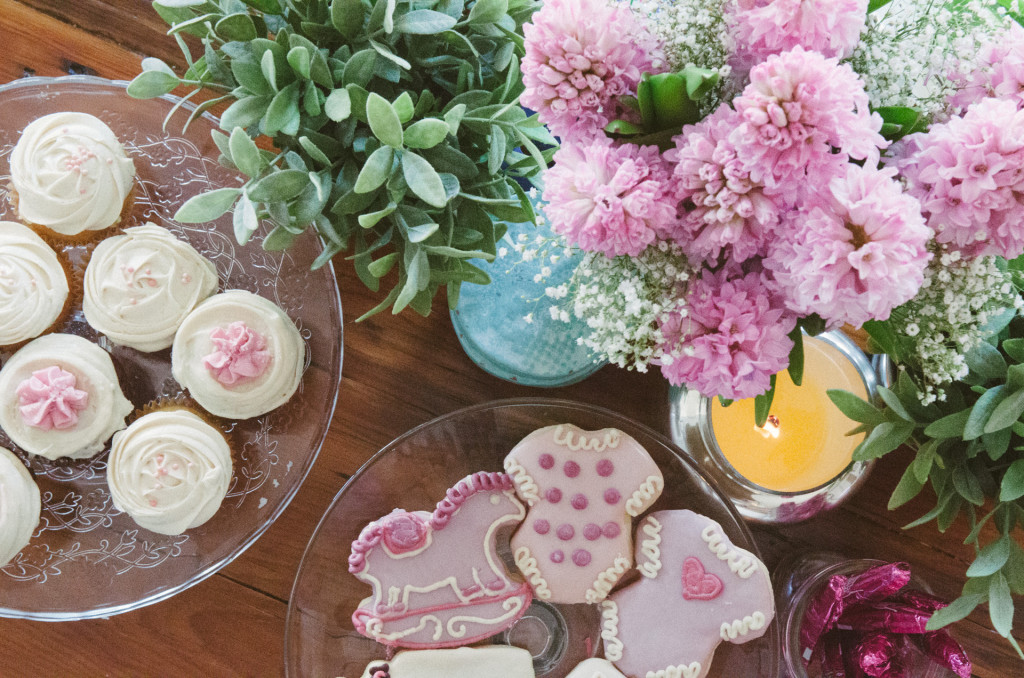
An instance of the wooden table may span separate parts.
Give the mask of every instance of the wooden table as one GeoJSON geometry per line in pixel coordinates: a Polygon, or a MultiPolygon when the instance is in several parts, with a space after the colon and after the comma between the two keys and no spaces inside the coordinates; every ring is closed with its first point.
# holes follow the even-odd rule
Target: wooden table
{"type": "MultiPolygon", "coordinates": [[[[284,625],[291,586],[304,549],[324,511],[347,478],[378,449],[413,426],[462,407],[494,399],[542,395],[577,400],[615,409],[657,430],[668,433],[667,384],[656,374],[641,375],[607,367],[577,386],[542,391],[504,382],[481,371],[463,354],[442,303],[426,319],[407,311],[397,318],[383,313],[357,325],[352,321],[377,303],[340,257],[336,263],[345,318],[343,375],[336,414],[320,457],[292,504],[259,541],[219,573],[170,600],[109,619],[67,623],[48,623],[0,619],[0,676],[271,676],[283,674],[284,625]]],[[[156,56],[178,66],[184,61],[162,22],[145,0],[0,0],[0,83],[21,77],[89,73],[113,79],[131,79],[144,56],[156,56]]],[[[892,513],[886,510],[886,501],[908,458],[897,453],[879,463],[867,486],[843,507],[797,526],[753,530],[769,564],[793,550],[834,549],[850,556],[905,560],[944,597],[956,597],[972,554],[962,543],[968,529],[960,522],[940,536],[932,523],[906,532],[900,528],[930,508],[923,498],[892,513]]],[[[1024,675],[1024,663],[1017,660],[1006,642],[990,630],[985,608],[954,627],[982,678],[1005,678],[1024,675]]],[[[1024,614],[1018,609],[1015,626],[1024,633],[1024,614]]]]}

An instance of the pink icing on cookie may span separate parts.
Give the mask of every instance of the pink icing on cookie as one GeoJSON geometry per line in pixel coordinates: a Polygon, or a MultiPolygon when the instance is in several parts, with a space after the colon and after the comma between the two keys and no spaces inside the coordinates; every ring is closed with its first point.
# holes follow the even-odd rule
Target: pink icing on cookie
{"type": "Polygon", "coordinates": [[[562,496],[562,492],[557,488],[551,488],[546,491],[545,496],[548,502],[555,504],[561,501],[562,496]]]}
{"type": "Polygon", "coordinates": [[[614,471],[614,465],[612,461],[608,459],[602,459],[597,464],[596,469],[599,476],[604,477],[610,476],[614,471]]]}
{"type": "Polygon", "coordinates": [[[687,600],[712,600],[720,595],[723,589],[723,582],[718,576],[706,572],[703,564],[698,557],[690,556],[683,561],[682,579],[683,583],[683,597],[687,600]]]}
{"type": "Polygon", "coordinates": [[[621,494],[616,488],[610,488],[605,491],[603,496],[606,503],[612,505],[617,504],[621,499],[621,494]]]}
{"type": "Polygon", "coordinates": [[[396,511],[381,519],[382,537],[385,546],[394,554],[401,554],[414,551],[426,545],[428,534],[428,522],[418,515],[402,511],[396,511]]]}
{"type": "Polygon", "coordinates": [[[242,321],[235,321],[225,327],[217,327],[209,334],[215,350],[203,358],[203,364],[220,384],[230,386],[242,381],[259,377],[267,368],[271,359],[271,353],[266,350],[266,341],[264,337],[250,328],[242,321]]]}
{"type": "Polygon", "coordinates": [[[550,523],[546,520],[540,519],[533,522],[534,530],[539,534],[547,534],[550,529],[550,523]]]}
{"type": "Polygon", "coordinates": [[[78,389],[75,375],[56,366],[34,371],[31,376],[20,383],[16,390],[19,401],[19,411],[23,420],[27,425],[44,430],[66,430],[76,426],[79,419],[79,413],[88,407],[89,393],[78,389]]]}
{"type": "Polygon", "coordinates": [[[583,510],[587,508],[589,502],[585,494],[577,493],[572,497],[571,502],[572,507],[577,510],[583,510]]]}

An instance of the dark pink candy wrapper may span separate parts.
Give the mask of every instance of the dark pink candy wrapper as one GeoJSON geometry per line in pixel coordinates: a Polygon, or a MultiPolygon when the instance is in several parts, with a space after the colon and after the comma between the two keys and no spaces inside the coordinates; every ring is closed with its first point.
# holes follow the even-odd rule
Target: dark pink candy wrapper
{"type": "Polygon", "coordinates": [[[847,678],[847,673],[845,669],[839,633],[833,630],[822,635],[815,652],[821,664],[821,678],[847,678]]]}
{"type": "Polygon", "coordinates": [[[801,650],[803,660],[805,666],[809,664],[813,651],[822,635],[833,627],[843,612],[843,592],[847,578],[841,575],[831,576],[827,583],[810,602],[806,609],[800,630],[801,650]]]}
{"type": "Polygon", "coordinates": [[[854,649],[855,657],[860,668],[869,676],[876,678],[906,678],[907,674],[906,667],[903,659],[905,655],[905,644],[902,636],[885,633],[871,633],[864,636],[854,649]]]}
{"type": "Polygon", "coordinates": [[[921,643],[927,655],[935,662],[950,669],[962,678],[971,678],[972,666],[966,653],[960,644],[955,640],[944,630],[938,631],[925,633],[921,638],[921,643]]]}
{"type": "Polygon", "coordinates": [[[885,602],[870,606],[859,606],[844,612],[838,622],[838,628],[862,631],[875,631],[906,634],[920,634],[925,632],[925,625],[932,614],[914,608],[903,603],[885,602]]]}
{"type": "Polygon", "coordinates": [[[948,606],[949,603],[937,597],[921,591],[913,589],[906,589],[898,593],[894,598],[895,601],[903,603],[921,611],[930,612],[934,612],[948,606]]]}
{"type": "Polygon", "coordinates": [[[881,565],[871,568],[860,574],[849,577],[845,587],[843,605],[847,608],[859,603],[868,603],[886,600],[902,589],[909,582],[911,574],[909,565],[904,562],[898,562],[881,565]]]}

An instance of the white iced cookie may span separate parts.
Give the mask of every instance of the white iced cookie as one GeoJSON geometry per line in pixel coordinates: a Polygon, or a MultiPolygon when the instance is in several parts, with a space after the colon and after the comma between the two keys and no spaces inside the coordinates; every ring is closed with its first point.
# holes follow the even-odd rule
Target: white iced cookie
{"type": "Polygon", "coordinates": [[[404,651],[398,653],[390,662],[380,661],[371,662],[363,673],[362,678],[535,678],[531,654],[523,649],[507,646],[487,646],[489,647],[404,651]]]}
{"type": "Polygon", "coordinates": [[[105,239],[95,248],[85,273],[83,310],[90,325],[116,343],[147,352],[157,351],[171,346],[177,328],[196,305],[216,291],[218,280],[215,266],[187,243],[178,239],[165,228],[151,223],[127,229],[124,234],[105,239]]]}
{"type": "Polygon", "coordinates": [[[156,411],[141,417],[124,430],[114,435],[108,466],[107,481],[115,507],[125,512],[141,527],[162,534],[174,535],[203,524],[215,514],[227,492],[232,474],[232,463],[230,449],[222,434],[193,413],[183,410],[156,411]]]}
{"type": "Polygon", "coordinates": [[[231,290],[211,297],[199,304],[179,327],[172,346],[172,372],[174,377],[204,409],[216,415],[232,419],[245,419],[266,413],[285,403],[294,393],[301,379],[305,355],[305,345],[294,323],[277,305],[262,297],[243,290],[231,290]]]}
{"type": "Polygon", "coordinates": [[[627,678],[607,660],[598,658],[592,658],[583,661],[579,664],[570,672],[566,678],[627,678]]]}
{"type": "Polygon", "coordinates": [[[41,504],[39,489],[23,463],[10,450],[0,447],[0,566],[6,565],[18,552],[28,544],[40,520],[41,504]]]}
{"type": "Polygon", "coordinates": [[[12,153],[10,162],[11,180],[17,196],[19,216],[26,222],[47,227],[63,235],[76,235],[86,231],[104,229],[118,222],[125,201],[131,191],[135,170],[132,160],[126,155],[120,142],[107,125],[92,115],[75,112],[62,112],[44,116],[35,120],[26,127],[12,153]]]}
{"type": "Polygon", "coordinates": [[[16,344],[40,335],[53,324],[63,311],[69,292],[67,276],[53,249],[29,228],[16,222],[0,221],[0,345],[16,344]]]}
{"type": "Polygon", "coordinates": [[[98,346],[81,337],[64,334],[49,334],[33,340],[14,354],[0,371],[0,426],[17,445],[26,451],[52,460],[62,457],[80,459],[92,456],[101,450],[114,432],[124,428],[124,419],[134,408],[124,396],[110,356],[98,346]]]}

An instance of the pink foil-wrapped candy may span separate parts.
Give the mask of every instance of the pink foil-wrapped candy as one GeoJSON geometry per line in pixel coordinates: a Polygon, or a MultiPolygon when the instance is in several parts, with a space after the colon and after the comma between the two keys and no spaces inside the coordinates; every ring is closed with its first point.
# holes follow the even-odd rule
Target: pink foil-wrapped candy
{"type": "Polygon", "coordinates": [[[904,588],[909,581],[911,574],[909,565],[903,562],[881,564],[869,569],[860,574],[848,577],[843,596],[843,604],[845,609],[849,609],[860,603],[869,603],[885,600],[904,588]]]}
{"type": "Polygon", "coordinates": [[[948,606],[949,603],[935,596],[916,589],[906,589],[901,591],[893,597],[893,600],[907,605],[923,612],[934,612],[948,606]]]}
{"type": "Polygon", "coordinates": [[[230,386],[242,381],[260,376],[266,369],[271,359],[271,354],[266,348],[266,341],[264,337],[250,328],[242,321],[235,321],[224,327],[216,327],[209,336],[216,350],[203,358],[203,364],[220,383],[226,386],[230,386]]]}
{"type": "Polygon", "coordinates": [[[945,630],[925,633],[921,638],[921,643],[927,656],[937,663],[950,669],[961,678],[970,678],[972,674],[972,664],[962,646],[945,630]]]}
{"type": "Polygon", "coordinates": [[[884,602],[871,607],[861,606],[843,612],[837,623],[837,627],[844,630],[848,629],[865,632],[872,632],[876,631],[906,634],[920,634],[925,632],[925,627],[931,615],[904,604],[893,602],[884,602]]]}
{"type": "Polygon", "coordinates": [[[831,576],[827,583],[810,602],[806,609],[800,629],[800,641],[801,653],[805,666],[808,664],[819,639],[823,634],[832,628],[843,613],[843,592],[848,577],[840,575],[831,576]]]}
{"type": "Polygon", "coordinates": [[[864,673],[875,678],[904,678],[907,674],[904,658],[905,654],[905,643],[902,636],[888,633],[872,633],[864,636],[854,649],[855,657],[859,666],[864,673]]]}
{"type": "Polygon", "coordinates": [[[34,371],[29,378],[21,382],[15,391],[19,401],[19,412],[24,422],[30,426],[45,430],[66,430],[76,426],[79,418],[78,414],[88,406],[89,396],[88,392],[77,389],[77,377],[55,365],[50,367],[34,371]]]}

